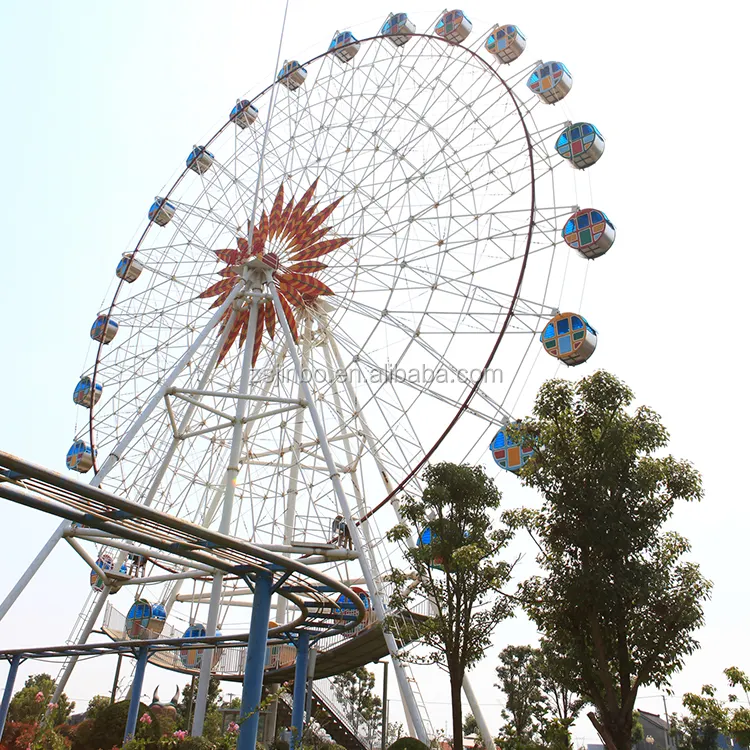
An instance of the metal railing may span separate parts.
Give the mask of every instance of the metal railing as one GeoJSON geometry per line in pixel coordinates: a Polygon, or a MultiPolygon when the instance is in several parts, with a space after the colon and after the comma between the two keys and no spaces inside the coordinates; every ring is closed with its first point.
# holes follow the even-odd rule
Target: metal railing
{"type": "Polygon", "coordinates": [[[372,748],[372,743],[369,738],[361,733],[359,727],[368,725],[366,719],[355,709],[345,707],[339,698],[332,678],[324,678],[313,681],[313,694],[318,700],[343,726],[351,734],[366,748],[372,748]]]}

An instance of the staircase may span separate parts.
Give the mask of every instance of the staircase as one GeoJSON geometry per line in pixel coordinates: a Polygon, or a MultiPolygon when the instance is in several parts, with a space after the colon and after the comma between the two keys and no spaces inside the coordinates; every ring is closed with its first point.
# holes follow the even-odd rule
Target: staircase
{"type": "MultiPolygon", "coordinates": [[[[312,730],[323,739],[329,739],[348,750],[372,750],[371,746],[366,737],[355,728],[345,714],[344,709],[336,697],[332,683],[328,678],[313,682],[312,705],[312,730]]],[[[292,697],[288,694],[283,694],[278,702],[277,727],[291,725],[292,697]]],[[[364,725],[364,718],[360,723],[364,725]]]]}

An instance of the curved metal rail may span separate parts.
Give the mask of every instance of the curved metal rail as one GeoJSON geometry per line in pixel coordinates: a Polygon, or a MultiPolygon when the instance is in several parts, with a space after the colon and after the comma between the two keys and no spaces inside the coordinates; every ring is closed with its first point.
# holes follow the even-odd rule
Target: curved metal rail
{"type": "Polygon", "coordinates": [[[244,578],[251,586],[256,574],[271,572],[275,580],[273,592],[293,603],[301,612],[294,621],[269,629],[269,637],[296,632],[309,632],[312,642],[356,628],[366,616],[365,606],[353,590],[341,582],[303,563],[240,539],[228,536],[117,496],[104,490],[82,483],[0,451],[0,497],[68,520],[76,524],[106,532],[116,539],[122,539],[164,552],[211,570],[244,578]],[[343,617],[336,612],[335,600],[341,594],[356,606],[356,616],[343,617]]]}

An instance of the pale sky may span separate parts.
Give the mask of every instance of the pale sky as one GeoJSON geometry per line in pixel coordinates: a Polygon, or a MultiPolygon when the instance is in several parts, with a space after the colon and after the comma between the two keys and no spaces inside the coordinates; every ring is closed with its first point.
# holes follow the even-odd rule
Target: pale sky
{"type": "MultiPolygon", "coordinates": [[[[694,559],[714,584],[698,651],[674,679],[669,711],[679,709],[678,695],[708,682],[721,683],[721,670],[731,664],[750,671],[747,545],[748,511],[741,429],[748,419],[744,341],[736,337],[745,315],[748,260],[742,255],[748,160],[743,128],[747,120],[741,62],[748,11],[738,4],[597,3],[586,0],[570,3],[475,0],[462,8],[480,31],[494,22],[519,24],[537,56],[564,61],[576,80],[567,102],[572,113],[597,125],[607,138],[607,151],[591,176],[595,201],[617,224],[617,242],[589,277],[583,307],[601,335],[593,360],[569,373],[576,378],[600,367],[613,371],[635,389],[637,401],[657,409],[672,434],[671,453],[693,461],[704,477],[705,501],[678,509],[671,526],[691,538],[694,559]]],[[[111,296],[112,271],[121,253],[129,248],[152,198],[173,180],[190,148],[216,129],[238,97],[267,81],[275,58],[282,3],[166,1],[156,4],[136,0],[126,3],[5,2],[0,9],[3,167],[0,208],[4,230],[2,286],[3,366],[0,375],[5,401],[0,429],[1,448],[60,471],[80,413],[70,400],[74,384],[92,355],[87,329],[104,300],[111,296]]],[[[60,546],[0,626],[3,648],[63,643],[88,593],[87,570],[69,549],[60,546]]],[[[326,48],[335,29],[374,33],[389,11],[405,10],[423,31],[443,8],[417,0],[402,9],[377,0],[366,3],[292,1],[282,56],[303,60],[326,48]]],[[[0,504],[0,598],[7,592],[59,520],[9,504],[0,504]]],[[[534,628],[521,616],[498,627],[493,648],[475,671],[474,683],[492,729],[499,727],[501,695],[493,686],[496,654],[504,645],[534,642],[534,628]]],[[[66,692],[83,707],[91,695],[110,691],[114,658],[80,664],[66,692]]],[[[416,671],[435,726],[446,726],[448,685],[423,668],[416,671]]],[[[509,506],[534,501],[512,475],[496,477],[509,506]]],[[[185,679],[150,668],[145,689],[175,684],[185,679]]],[[[58,669],[55,665],[23,664],[17,688],[30,673],[58,669]]],[[[576,731],[577,740],[597,741],[587,720],[576,731]]],[[[660,712],[660,698],[643,697],[638,706],[660,712]]]]}

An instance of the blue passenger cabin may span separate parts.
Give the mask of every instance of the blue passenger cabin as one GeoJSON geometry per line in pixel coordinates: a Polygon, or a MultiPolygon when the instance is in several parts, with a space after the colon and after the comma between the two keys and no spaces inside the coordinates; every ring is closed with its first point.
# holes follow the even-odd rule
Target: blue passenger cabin
{"type": "MultiPolygon", "coordinates": [[[[429,546],[438,540],[437,535],[428,525],[420,534],[417,541],[418,546],[429,546]]],[[[444,570],[444,561],[443,557],[439,555],[435,555],[431,560],[430,565],[433,569],[444,570]]]]}
{"type": "Polygon", "coordinates": [[[126,633],[130,639],[146,639],[150,637],[150,633],[144,631],[149,631],[152,618],[152,606],[146,599],[138,598],[131,606],[127,613],[125,627],[126,633]]]}
{"type": "Polygon", "coordinates": [[[230,121],[234,123],[242,129],[250,127],[258,117],[259,111],[249,100],[238,100],[236,104],[232,109],[229,116],[230,121]]]}
{"type": "Polygon", "coordinates": [[[97,382],[92,390],[92,382],[90,376],[82,376],[74,390],[73,399],[74,403],[89,408],[95,405],[99,400],[102,394],[103,388],[97,382]]]}
{"type": "MultiPolygon", "coordinates": [[[[179,652],[180,659],[185,668],[196,669],[200,668],[202,649],[195,649],[191,650],[183,649],[179,652]]],[[[194,623],[189,626],[183,635],[184,638],[205,638],[207,634],[205,626],[199,623],[194,623]]],[[[221,648],[212,649],[213,654],[212,659],[212,668],[217,665],[221,657],[222,651],[221,648]]],[[[215,635],[220,636],[221,632],[217,630],[215,635]]]]}
{"type": "Polygon", "coordinates": [[[344,32],[336,32],[329,46],[329,51],[332,50],[337,59],[344,63],[349,62],[358,52],[361,46],[359,42],[349,30],[344,32]]]}
{"type": "Polygon", "coordinates": [[[86,473],[92,468],[94,460],[94,455],[90,446],[84,440],[76,440],[70,448],[66,456],[66,465],[69,470],[73,470],[82,473],[86,473]]]}
{"type": "Polygon", "coordinates": [[[165,625],[167,616],[165,605],[161,603],[153,605],[152,610],[151,621],[149,625],[149,629],[153,635],[157,636],[161,634],[165,625]]]}
{"type": "Polygon", "coordinates": [[[90,336],[93,340],[98,341],[104,344],[108,344],[113,340],[117,333],[120,325],[114,320],[105,315],[99,315],[95,320],[90,331],[90,336]]]}
{"type": "Polygon", "coordinates": [[[291,91],[295,90],[302,86],[307,76],[307,70],[302,67],[298,61],[286,61],[277,76],[277,80],[291,91]]]}
{"type": "Polygon", "coordinates": [[[116,268],[116,276],[128,283],[131,283],[138,279],[144,267],[143,264],[134,258],[132,253],[124,253],[116,268]]]}
{"type": "Polygon", "coordinates": [[[150,208],[148,214],[148,219],[160,226],[166,226],[173,217],[175,213],[175,206],[169,202],[164,198],[157,196],[150,208]]]}
{"type": "Polygon", "coordinates": [[[384,36],[396,47],[400,47],[404,45],[409,41],[409,37],[416,32],[416,26],[408,17],[406,13],[395,13],[389,15],[381,28],[380,33],[384,36]]]}
{"type": "Polygon", "coordinates": [[[472,29],[472,24],[468,18],[464,15],[463,11],[457,9],[444,12],[434,28],[435,34],[440,37],[453,44],[459,44],[467,38],[472,29]]]}
{"type": "MultiPolygon", "coordinates": [[[[335,613],[341,625],[349,624],[358,616],[358,612],[355,603],[343,594],[340,594],[336,602],[335,613]]],[[[352,590],[360,599],[364,605],[366,612],[365,618],[355,627],[343,633],[344,637],[354,637],[364,630],[370,623],[370,616],[372,610],[370,596],[363,588],[354,586],[352,590]]]]}
{"type": "Polygon", "coordinates": [[[564,64],[557,61],[541,62],[531,74],[527,82],[528,88],[535,93],[544,103],[554,104],[564,98],[569,92],[572,87],[572,76],[564,64]]]}
{"type": "Polygon", "coordinates": [[[522,54],[526,47],[526,38],[519,28],[514,25],[506,25],[504,26],[496,26],[488,37],[485,43],[485,47],[489,53],[493,55],[500,63],[508,64],[516,60],[522,54]]]}
{"type": "Polygon", "coordinates": [[[186,160],[186,166],[195,172],[201,175],[209,171],[214,162],[214,156],[203,146],[194,146],[186,160]]]}
{"type": "Polygon", "coordinates": [[[597,333],[581,315],[567,312],[558,314],[548,322],[543,331],[540,338],[546,352],[569,366],[575,366],[583,363],[589,359],[594,352],[597,342],[597,333]]]}
{"type": "Polygon", "coordinates": [[[596,127],[589,123],[579,122],[574,124],[569,123],[558,137],[555,147],[559,155],[568,160],[578,169],[583,169],[596,163],[604,152],[605,140],[596,127]]]}
{"type": "Polygon", "coordinates": [[[566,223],[563,230],[563,238],[570,247],[576,250],[587,259],[593,259],[601,256],[607,252],[614,242],[616,235],[616,229],[604,212],[597,209],[586,208],[578,211],[571,216],[566,223]]]}
{"type": "MultiPolygon", "coordinates": [[[[524,442],[520,444],[514,441],[508,433],[508,424],[499,429],[490,444],[490,451],[496,464],[504,470],[516,473],[525,465],[528,460],[534,453],[534,445],[524,442]]],[[[514,424],[519,425],[520,421],[514,424]]]]}

